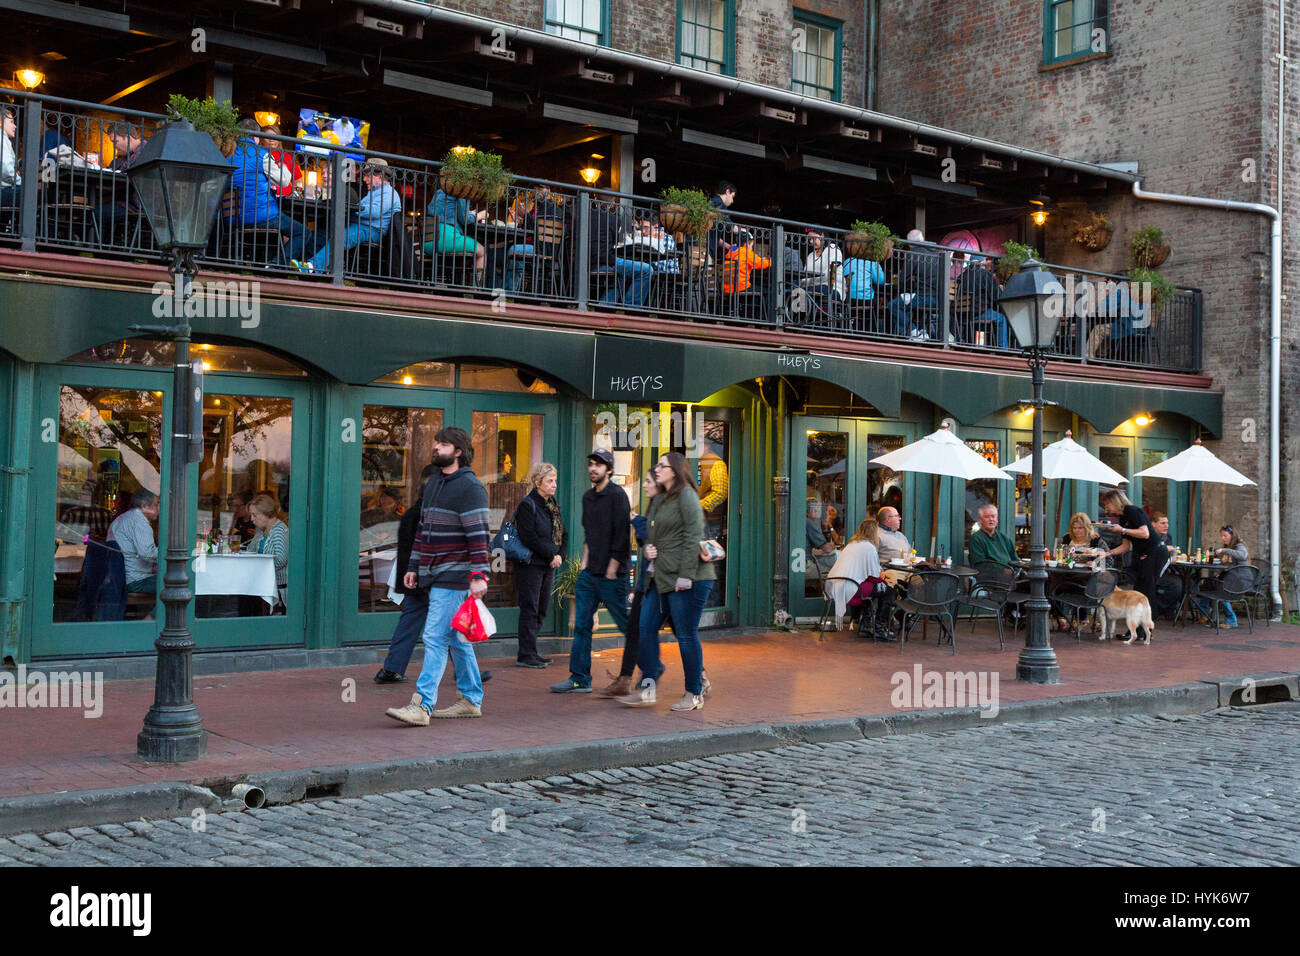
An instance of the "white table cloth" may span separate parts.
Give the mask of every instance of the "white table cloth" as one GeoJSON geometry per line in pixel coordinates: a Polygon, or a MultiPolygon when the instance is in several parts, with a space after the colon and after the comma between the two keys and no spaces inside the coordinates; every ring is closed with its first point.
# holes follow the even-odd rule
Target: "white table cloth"
{"type": "Polygon", "coordinates": [[[267,554],[201,554],[193,558],[195,573],[195,595],[253,595],[262,597],[269,605],[274,606],[278,596],[273,555],[267,554]]]}

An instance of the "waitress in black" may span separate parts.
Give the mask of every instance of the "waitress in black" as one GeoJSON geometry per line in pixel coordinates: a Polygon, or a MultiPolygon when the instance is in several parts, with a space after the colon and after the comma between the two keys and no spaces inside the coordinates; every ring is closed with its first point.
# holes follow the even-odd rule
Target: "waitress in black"
{"type": "Polygon", "coordinates": [[[1118,556],[1132,550],[1134,557],[1133,569],[1136,577],[1136,589],[1147,597],[1153,612],[1157,606],[1157,581],[1163,568],[1164,548],[1158,535],[1142,508],[1135,506],[1120,490],[1110,490],[1101,495],[1101,504],[1109,516],[1118,516],[1124,539],[1117,547],[1108,551],[1108,556],[1118,556]]]}

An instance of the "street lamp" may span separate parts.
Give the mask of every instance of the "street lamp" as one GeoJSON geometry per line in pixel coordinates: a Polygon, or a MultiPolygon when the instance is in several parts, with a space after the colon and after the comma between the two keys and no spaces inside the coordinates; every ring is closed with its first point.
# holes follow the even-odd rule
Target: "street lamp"
{"type": "Polygon", "coordinates": [[[233,171],[208,133],[197,132],[187,119],[170,121],[143,145],[137,158],[126,171],[159,247],[170,254],[168,270],[174,281],[173,315],[179,321],[177,326],[130,326],[131,331],[174,341],[172,436],[168,490],[169,531],[162,599],[166,609],[164,628],[155,643],[158,653],[154,701],[137,740],[137,755],[147,762],[182,762],[206,755],[206,733],[193,699],[192,638],[186,625],[187,610],[192,596],[188,568],[187,526],[188,470],[196,443],[201,448],[201,397],[189,394],[196,388],[189,360],[190,328],[184,319],[189,280],[196,274],[195,255],[207,245],[222,196],[233,171]]]}
{"type": "Polygon", "coordinates": [[[1042,269],[1039,262],[1030,257],[1008,282],[998,300],[1021,348],[1026,351],[1033,384],[1033,420],[1031,498],[1031,536],[1030,599],[1027,603],[1028,623],[1026,643],[1017,662],[1017,679],[1033,683],[1059,684],[1059,666],[1048,637],[1048,616],[1050,607],[1045,594],[1043,477],[1043,393],[1045,351],[1054,341],[1064,309],[1065,290],[1051,273],[1042,269]]]}

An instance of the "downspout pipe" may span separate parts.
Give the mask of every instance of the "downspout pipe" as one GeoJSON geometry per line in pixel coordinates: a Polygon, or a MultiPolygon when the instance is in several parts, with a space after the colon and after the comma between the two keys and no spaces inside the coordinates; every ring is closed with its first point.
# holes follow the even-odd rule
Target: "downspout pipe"
{"type": "Polygon", "coordinates": [[[1282,264],[1282,219],[1279,210],[1266,204],[1234,201],[1167,193],[1149,192],[1142,189],[1140,181],[1134,181],[1132,188],[1134,198],[1228,211],[1244,212],[1267,216],[1271,222],[1270,376],[1269,466],[1271,597],[1274,604],[1273,619],[1279,620],[1283,605],[1280,589],[1281,547],[1280,516],[1280,397],[1282,264]]]}

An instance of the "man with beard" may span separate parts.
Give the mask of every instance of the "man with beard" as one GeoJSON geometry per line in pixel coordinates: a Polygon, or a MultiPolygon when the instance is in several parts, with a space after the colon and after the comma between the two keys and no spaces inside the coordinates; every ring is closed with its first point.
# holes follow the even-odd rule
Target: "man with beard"
{"type": "Polygon", "coordinates": [[[583,525],[585,536],[580,572],[575,587],[575,627],[570,652],[570,678],[549,687],[554,693],[590,693],[592,689],[591,658],[592,620],[601,602],[608,609],[616,624],[626,637],[628,626],[628,569],[630,554],[630,503],[625,492],[609,480],[614,466],[613,454],[607,450],[597,449],[587,457],[588,475],[592,487],[583,495],[583,525]]]}
{"type": "Polygon", "coordinates": [[[425,652],[423,667],[411,702],[405,707],[388,709],[387,715],[405,724],[427,726],[430,718],[480,717],[483,690],[473,647],[451,628],[452,617],[468,595],[480,599],[486,592],[489,567],[489,513],[487,492],[469,467],[474,457],[470,437],[462,428],[442,428],[434,435],[434,464],[437,469],[423,491],[419,527],[404,578],[405,588],[429,587],[428,609],[422,636],[425,652]],[[451,706],[435,712],[438,686],[450,655],[454,660],[459,699],[451,706]]]}

